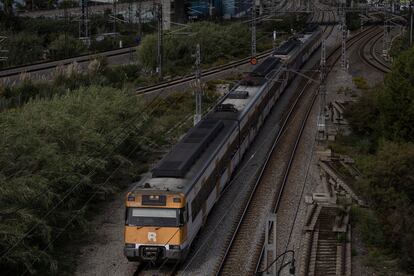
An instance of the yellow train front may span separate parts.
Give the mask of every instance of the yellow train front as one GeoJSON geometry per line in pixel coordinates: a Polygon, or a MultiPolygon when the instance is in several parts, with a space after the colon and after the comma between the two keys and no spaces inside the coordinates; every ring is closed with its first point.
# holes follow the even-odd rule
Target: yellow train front
{"type": "Polygon", "coordinates": [[[125,226],[124,234],[125,242],[124,255],[131,261],[145,262],[149,261],[153,262],[166,260],[181,260],[187,252],[187,248],[183,248],[185,244],[186,236],[186,224],[187,216],[185,208],[185,200],[183,195],[177,194],[156,193],[152,192],[143,194],[142,193],[130,192],[127,196],[126,203],[125,226]]]}

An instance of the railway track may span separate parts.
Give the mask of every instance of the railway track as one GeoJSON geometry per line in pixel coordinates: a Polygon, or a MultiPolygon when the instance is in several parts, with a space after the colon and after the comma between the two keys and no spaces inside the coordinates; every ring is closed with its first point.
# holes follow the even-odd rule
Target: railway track
{"type": "Polygon", "coordinates": [[[264,230],[260,238],[259,244],[253,239],[254,233],[263,229],[257,223],[259,214],[263,214],[273,213],[277,210],[279,201],[282,194],[295,153],[312,107],[317,95],[316,91],[307,94],[312,81],[307,81],[290,110],[280,133],[275,142],[256,183],[248,202],[244,210],[217,272],[216,275],[254,275],[256,272],[261,259],[256,257],[262,255],[262,246],[264,239],[264,230]],[[278,177],[282,179],[282,183],[278,186],[275,182],[274,171],[275,167],[284,167],[282,175],[278,177]]]}
{"type": "MultiPolygon", "coordinates": [[[[183,275],[190,275],[187,273],[197,273],[195,274],[205,273],[212,274],[210,269],[207,273],[205,269],[204,272],[196,271],[198,272],[196,272],[192,270],[191,269],[187,270],[188,266],[184,267],[182,267],[181,270],[178,274],[183,275]]],[[[148,271],[145,269],[139,272],[141,276],[141,274],[146,275],[148,274],[148,271]]],[[[237,213],[241,212],[243,209],[243,207],[241,207],[236,210],[238,210],[237,213]]],[[[193,256],[198,254],[198,252],[197,254],[198,250],[196,250],[197,252],[193,251],[194,255],[193,256]]],[[[302,92],[302,93],[306,93],[305,88],[302,92]]],[[[194,258],[190,258],[190,264],[193,259],[194,258]]],[[[249,189],[251,189],[253,185],[248,185],[250,186],[249,189]]],[[[231,186],[231,184],[227,186],[226,189],[231,186]]],[[[280,120],[278,124],[280,124],[282,123],[280,120]]],[[[232,233],[232,231],[228,231],[228,233],[232,233]]],[[[260,251],[261,248],[256,248],[260,251]]],[[[156,272],[157,271],[152,270],[152,272],[156,272]]],[[[250,193],[246,193],[247,196],[250,193]]],[[[244,198],[243,201],[244,202],[245,202],[244,198]]],[[[254,155],[253,153],[252,157],[254,155]]],[[[283,115],[282,117],[284,117],[283,115]]],[[[244,197],[243,195],[242,197],[244,197]]],[[[202,245],[201,247],[203,247],[202,245]]],[[[195,262],[197,262],[196,260],[195,262]]],[[[149,270],[151,271],[151,269],[149,270]]],[[[149,273],[151,274],[151,272],[149,273]]],[[[170,272],[169,274],[171,274],[170,272]]]]}
{"type": "MultiPolygon", "coordinates": [[[[152,93],[156,91],[175,86],[182,85],[195,79],[195,76],[192,74],[161,83],[137,89],[135,93],[137,95],[143,95],[152,93]]],[[[203,77],[206,77],[221,73],[224,71],[229,70],[242,65],[248,64],[250,61],[250,57],[248,57],[219,66],[203,71],[203,77]]],[[[257,55],[258,60],[265,58],[270,54],[272,50],[267,50],[257,55]]],[[[325,26],[324,32],[329,28],[329,30],[325,38],[329,36],[332,32],[335,26],[325,26]]],[[[324,12],[320,13],[321,18],[315,21],[318,22],[324,22],[324,12]]],[[[335,17],[334,12],[330,10],[329,16],[335,17]]]]}
{"type": "MultiPolygon", "coordinates": [[[[308,116],[315,100],[317,96],[317,92],[305,93],[305,91],[310,91],[311,82],[307,81],[303,87],[300,94],[296,100],[283,124],[285,126],[289,126],[289,133],[285,133],[284,128],[279,132],[281,133],[275,141],[260,174],[261,176],[254,186],[253,190],[248,199],[248,203],[241,214],[236,226],[236,230],[229,241],[221,258],[221,262],[216,269],[216,274],[231,275],[239,275],[247,272],[253,274],[258,271],[263,251],[264,230],[257,226],[257,214],[265,213],[266,206],[263,204],[273,198],[274,201],[268,209],[272,211],[277,211],[279,201],[283,193],[283,189],[289,174],[290,168],[308,116]],[[267,176],[268,178],[271,173],[265,171],[271,162],[276,163],[280,166],[283,162],[276,161],[273,153],[276,146],[281,144],[288,151],[285,155],[284,161],[285,167],[283,175],[282,185],[279,185],[277,192],[271,190],[276,184],[272,181],[267,180],[265,186],[260,182],[267,176]],[[251,240],[252,231],[256,229],[263,231],[261,240],[253,246],[248,245],[244,242],[251,240]],[[296,120],[294,124],[288,123],[289,119],[296,120]],[[290,158],[285,158],[287,153],[290,158]],[[275,200],[275,194],[277,194],[277,200],[275,200]],[[295,131],[290,130],[295,127],[295,131]],[[243,269],[242,273],[239,269],[243,269]]],[[[340,57],[340,46],[334,49],[328,56],[328,65],[331,69],[340,57]]],[[[373,30],[369,28],[348,40],[348,46],[350,47],[362,39],[363,36],[373,30]]],[[[313,72],[311,77],[316,79],[317,73],[313,72]]],[[[175,274],[170,269],[167,274],[175,274]]]]}
{"type": "Polygon", "coordinates": [[[362,60],[371,67],[380,72],[384,73],[388,73],[392,70],[390,70],[390,66],[383,61],[377,54],[375,50],[376,45],[383,36],[383,32],[381,28],[377,28],[379,29],[377,30],[370,35],[365,38],[362,44],[362,46],[359,50],[359,55],[362,60]]]}
{"type": "MultiPolygon", "coordinates": [[[[137,89],[135,93],[137,95],[142,95],[149,94],[162,89],[169,88],[174,86],[181,85],[194,80],[195,76],[192,74],[185,76],[176,78],[172,80],[141,88],[137,89]]],[[[248,64],[250,61],[250,57],[248,57],[222,65],[211,68],[203,71],[203,77],[206,77],[221,73],[224,71],[229,70],[242,65],[248,64]]],[[[257,55],[257,59],[261,59],[266,57],[270,54],[272,50],[267,50],[257,55]]]]}
{"type": "MultiPolygon", "coordinates": [[[[275,144],[271,152],[270,156],[266,161],[262,172],[254,188],[247,204],[241,216],[235,231],[229,243],[216,274],[219,275],[255,274],[259,269],[264,250],[263,244],[264,238],[264,229],[257,226],[257,218],[258,214],[269,211],[269,205],[274,214],[278,211],[278,205],[282,196],[284,187],[290,172],[290,168],[300,139],[309,114],[317,95],[316,93],[311,93],[303,94],[303,91],[300,96],[305,95],[304,100],[299,100],[306,104],[291,107],[296,109],[294,117],[297,121],[296,124],[289,124],[289,134],[287,134],[282,148],[275,155],[273,151],[277,144],[284,140],[279,138],[275,140],[275,144]],[[270,194],[270,186],[278,185],[268,179],[273,175],[272,169],[278,166],[272,166],[274,157],[275,159],[285,148],[290,148],[288,162],[284,169],[283,178],[276,193],[270,194]],[[258,228],[263,231],[259,240],[258,244],[252,244],[252,233],[258,228]]],[[[329,54],[327,60],[329,72],[340,57],[340,45],[329,54]]],[[[364,31],[348,39],[348,48],[361,40],[365,35],[373,30],[373,28],[369,28],[364,31]]],[[[307,90],[310,86],[310,82],[308,81],[302,91],[307,90]]],[[[314,74],[310,77],[315,78],[316,74],[314,74]]],[[[270,231],[273,231],[273,227],[270,227],[270,231]]],[[[281,162],[276,164],[280,166],[281,162]]]]}
{"type": "Polygon", "coordinates": [[[152,267],[151,264],[140,264],[133,275],[134,276],[139,276],[137,275],[144,276],[155,276],[153,275],[162,276],[167,276],[172,275],[170,276],[176,275],[176,273],[179,267],[179,263],[175,263],[173,264],[165,262],[165,263],[160,264],[162,265],[158,267],[152,267]]]}
{"type": "Polygon", "coordinates": [[[81,63],[89,62],[92,58],[98,55],[106,57],[112,57],[125,55],[134,53],[136,47],[126,47],[124,48],[118,49],[102,52],[91,54],[87,54],[71,58],[64,59],[62,60],[41,62],[29,65],[18,66],[0,70],[0,78],[10,77],[17,76],[22,73],[32,73],[44,70],[56,68],[56,67],[68,65],[74,62],[81,63]]]}
{"type": "MultiPolygon", "coordinates": [[[[0,78],[3,78],[17,76],[23,73],[32,73],[55,68],[59,66],[65,66],[70,64],[76,62],[81,64],[89,61],[98,55],[106,57],[113,57],[136,53],[136,46],[132,47],[124,47],[124,48],[95,53],[82,55],[65,59],[53,61],[45,61],[32,64],[28,65],[23,65],[1,69],[0,70],[0,78]]],[[[185,76],[176,79],[155,85],[145,87],[137,89],[137,94],[143,94],[156,90],[164,88],[168,86],[168,84],[173,85],[177,84],[180,80],[183,82],[187,81],[192,80],[191,76],[185,76]]],[[[245,59],[238,60],[222,66],[218,66],[206,71],[211,71],[211,74],[215,74],[213,73],[222,70],[222,71],[232,67],[247,63],[251,59],[247,58],[243,58],[245,59]]],[[[270,53],[270,50],[261,53],[257,56],[260,58],[269,53],[270,53]]],[[[286,5],[287,1],[284,2],[286,5]]]]}

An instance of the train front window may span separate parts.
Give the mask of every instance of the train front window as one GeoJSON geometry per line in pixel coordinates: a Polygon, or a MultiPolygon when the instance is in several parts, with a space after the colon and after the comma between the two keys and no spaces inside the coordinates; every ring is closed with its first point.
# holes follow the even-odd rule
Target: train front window
{"type": "Polygon", "coordinates": [[[180,209],[155,208],[127,208],[126,224],[134,226],[144,226],[167,227],[177,227],[181,225],[180,218],[180,209]]]}

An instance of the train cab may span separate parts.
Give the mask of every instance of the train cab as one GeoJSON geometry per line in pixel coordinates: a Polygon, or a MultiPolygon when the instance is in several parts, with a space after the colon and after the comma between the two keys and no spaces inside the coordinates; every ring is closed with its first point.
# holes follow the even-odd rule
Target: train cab
{"type": "Polygon", "coordinates": [[[187,250],[184,248],[186,239],[186,223],[188,219],[185,198],[182,194],[152,192],[150,191],[144,193],[140,192],[129,192],[126,199],[125,224],[124,236],[125,242],[124,254],[129,261],[150,262],[155,262],[169,260],[181,260],[187,250]]]}

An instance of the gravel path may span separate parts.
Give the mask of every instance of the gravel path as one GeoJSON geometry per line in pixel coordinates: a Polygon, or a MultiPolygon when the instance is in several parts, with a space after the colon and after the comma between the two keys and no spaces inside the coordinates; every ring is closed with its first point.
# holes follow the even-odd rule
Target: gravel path
{"type": "MultiPolygon", "coordinates": [[[[90,235],[92,239],[89,244],[81,249],[81,253],[79,257],[79,262],[75,274],[80,276],[87,275],[100,275],[104,276],[115,275],[133,275],[139,264],[128,262],[123,253],[123,247],[124,243],[123,239],[124,221],[124,200],[126,191],[117,197],[117,199],[107,205],[102,212],[92,223],[95,227],[95,232],[90,235]]],[[[148,174],[143,176],[142,182],[148,177],[148,174]]]]}

